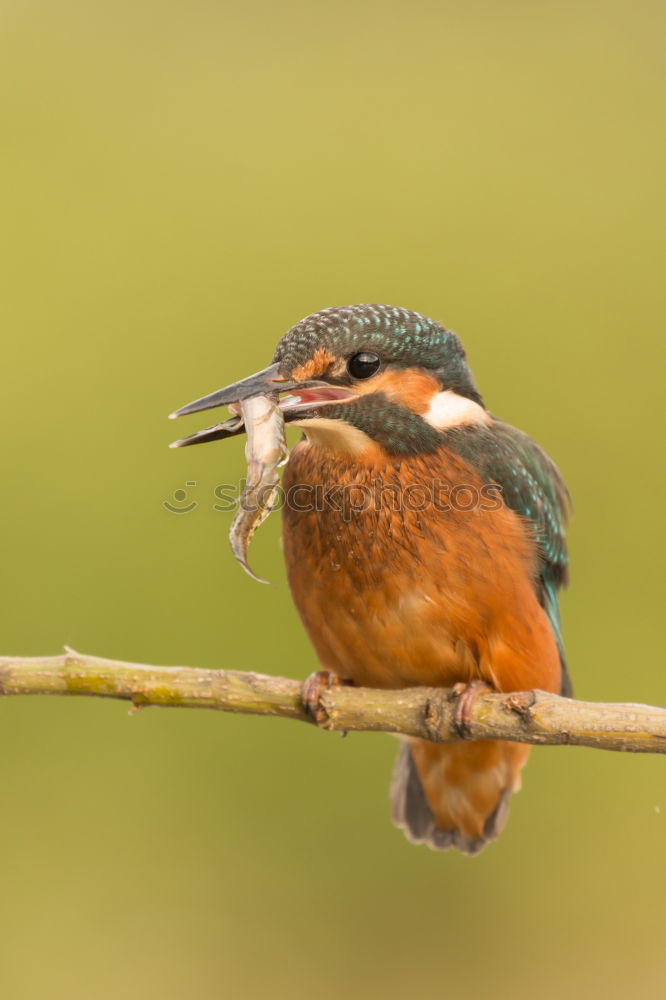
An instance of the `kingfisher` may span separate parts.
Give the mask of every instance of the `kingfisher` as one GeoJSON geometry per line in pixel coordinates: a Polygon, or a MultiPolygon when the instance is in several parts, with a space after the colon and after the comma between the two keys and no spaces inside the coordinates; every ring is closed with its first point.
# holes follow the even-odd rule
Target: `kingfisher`
{"type": "MultiPolygon", "coordinates": [[[[463,734],[474,699],[484,688],[499,692],[539,689],[570,696],[558,607],[558,592],[567,580],[566,528],[570,496],[553,461],[529,436],[495,417],[484,405],[457,334],[417,312],[391,306],[363,304],[322,310],[301,320],[281,338],[268,368],[184,407],[177,414],[192,413],[266,394],[278,394],[285,421],[303,432],[284,469],[283,547],[290,590],[322,669],[304,684],[304,700],[313,709],[322,683],[342,683],[389,689],[422,685],[452,689],[458,699],[456,716],[463,734]]],[[[474,855],[499,834],[506,820],[510,797],[518,789],[530,746],[508,741],[461,741],[444,745],[402,737],[390,792],[392,819],[412,842],[474,855]]],[[[239,432],[220,426],[185,439],[194,443],[239,432]]]]}

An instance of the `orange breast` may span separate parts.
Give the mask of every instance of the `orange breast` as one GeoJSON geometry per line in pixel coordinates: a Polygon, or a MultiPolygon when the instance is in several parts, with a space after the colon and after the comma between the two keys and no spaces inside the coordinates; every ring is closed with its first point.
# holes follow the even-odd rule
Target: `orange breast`
{"type": "Polygon", "coordinates": [[[557,648],[545,614],[538,602],[533,583],[538,563],[536,548],[523,521],[485,488],[474,472],[455,455],[442,449],[436,455],[396,460],[373,451],[365,465],[343,460],[316,445],[302,442],[293,450],[285,471],[284,548],[290,586],[298,609],[323,667],[360,685],[389,688],[416,685],[445,686],[479,677],[499,690],[541,689],[559,691],[560,667],[557,648]]]}

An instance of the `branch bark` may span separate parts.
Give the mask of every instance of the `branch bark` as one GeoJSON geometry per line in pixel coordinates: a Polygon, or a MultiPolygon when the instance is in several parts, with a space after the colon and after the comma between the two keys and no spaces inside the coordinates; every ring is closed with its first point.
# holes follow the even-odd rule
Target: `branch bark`
{"type": "MultiPolygon", "coordinates": [[[[577,701],[538,691],[503,694],[481,693],[473,705],[469,727],[462,734],[455,721],[455,698],[444,688],[414,688],[399,690],[364,689],[339,686],[322,691],[318,714],[320,728],[341,731],[383,731],[444,743],[467,739],[501,739],[541,745],[573,745],[620,751],[666,753],[666,709],[636,704],[609,704],[577,701]]],[[[28,658],[0,657],[0,696],[43,695],[94,696],[130,700],[134,709],[150,706],[205,708],[237,713],[277,716],[307,722],[313,721],[303,708],[300,681],[241,671],[152,666],[88,656],[67,648],[62,656],[28,658]]]]}

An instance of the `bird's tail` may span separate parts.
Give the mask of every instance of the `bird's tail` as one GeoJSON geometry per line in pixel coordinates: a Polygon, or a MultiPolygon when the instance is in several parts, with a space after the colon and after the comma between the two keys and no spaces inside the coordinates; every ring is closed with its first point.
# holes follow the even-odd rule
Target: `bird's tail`
{"type": "Polygon", "coordinates": [[[532,748],[523,744],[504,741],[465,742],[441,745],[415,739],[403,741],[395,766],[391,790],[392,819],[402,829],[409,840],[415,843],[424,843],[436,850],[454,848],[466,854],[475,854],[500,833],[507,818],[511,795],[520,788],[520,772],[532,748]]]}

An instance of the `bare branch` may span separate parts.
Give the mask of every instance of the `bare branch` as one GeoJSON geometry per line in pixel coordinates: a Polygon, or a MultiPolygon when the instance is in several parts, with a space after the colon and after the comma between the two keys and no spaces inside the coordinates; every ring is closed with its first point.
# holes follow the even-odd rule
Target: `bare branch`
{"type": "MultiPolygon", "coordinates": [[[[389,690],[335,687],[323,690],[318,711],[321,728],[342,731],[358,730],[391,732],[438,742],[452,742],[463,739],[501,739],[541,745],[576,745],[602,749],[666,754],[666,709],[634,704],[607,704],[578,701],[539,691],[506,694],[482,693],[474,703],[469,727],[463,735],[455,723],[455,699],[446,689],[428,688],[389,690]]],[[[0,696],[31,695],[74,695],[126,699],[136,708],[151,706],[206,708],[230,712],[275,716],[311,722],[302,705],[300,681],[239,671],[151,666],[98,658],[67,649],[62,656],[30,658],[0,657],[0,696]]]]}

